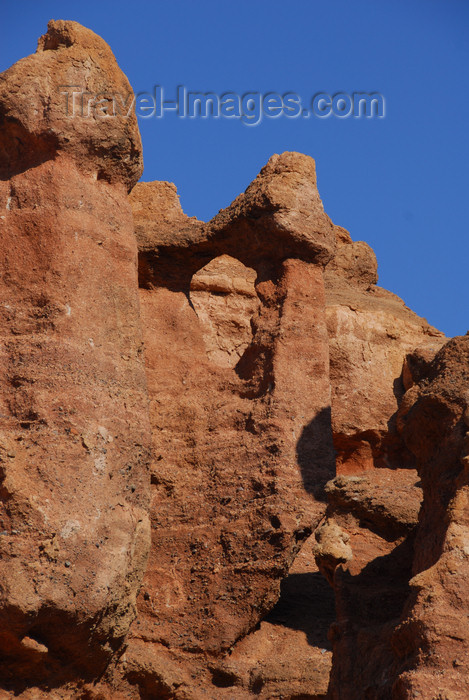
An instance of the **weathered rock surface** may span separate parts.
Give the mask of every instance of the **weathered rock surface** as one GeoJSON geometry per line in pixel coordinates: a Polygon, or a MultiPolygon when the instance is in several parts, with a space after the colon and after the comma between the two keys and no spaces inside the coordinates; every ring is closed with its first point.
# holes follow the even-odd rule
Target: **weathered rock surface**
{"type": "Polygon", "coordinates": [[[397,659],[395,668],[399,675],[393,690],[393,698],[443,697],[461,700],[469,696],[469,677],[467,671],[469,659],[469,642],[467,581],[469,573],[469,523],[468,518],[469,468],[469,335],[452,339],[437,354],[418,384],[408,390],[399,410],[399,425],[407,444],[416,457],[424,498],[416,540],[410,587],[411,591],[402,623],[395,632],[393,646],[397,659]]]}
{"type": "MultiPolygon", "coordinates": [[[[331,511],[337,511],[317,533],[319,542],[314,551],[321,569],[331,581],[338,563],[348,563],[359,542],[362,553],[351,563],[354,579],[362,580],[361,571],[371,564],[372,580],[375,575],[374,559],[384,556],[394,577],[386,586],[389,606],[379,604],[383,584],[368,583],[369,592],[362,601],[361,586],[351,599],[374,612],[376,619],[370,621],[371,639],[382,633],[383,620],[397,620],[407,594],[412,548],[412,539],[421,500],[415,470],[373,469],[377,465],[404,466],[414,462],[395,428],[395,414],[405,387],[401,375],[403,363],[410,350],[419,345],[424,353],[434,354],[445,338],[405,307],[397,297],[376,287],[376,261],[373,253],[365,243],[353,243],[345,229],[334,227],[337,251],[326,267],[326,311],[331,359],[333,405],[332,423],[340,470],[357,474],[352,491],[342,488],[339,481],[327,488],[330,501],[345,499],[342,505],[331,503],[331,511]],[[348,411],[344,395],[352,394],[352,411],[348,411]],[[343,535],[339,546],[335,528],[343,535]]],[[[177,284],[186,297],[180,296],[177,319],[188,296],[198,317],[197,325],[198,343],[197,366],[205,364],[203,387],[207,386],[209,374],[232,368],[246,382],[244,363],[252,354],[256,364],[258,316],[263,314],[263,299],[254,286],[263,272],[250,267],[256,256],[247,249],[243,205],[252,187],[231,206],[207,225],[185,217],[181,212],[174,189],[166,183],[140,183],[131,195],[140,251],[140,277],[143,295],[154,296],[158,287],[174,293],[177,284]],[[171,250],[171,226],[182,233],[173,236],[184,252],[171,250]],[[220,221],[224,221],[223,247],[217,242],[220,221]],[[237,222],[241,221],[241,234],[234,243],[237,222]],[[237,257],[233,257],[238,239],[241,247],[237,257]],[[227,221],[228,212],[235,222],[227,221]],[[158,209],[150,201],[158,202],[158,209]]],[[[233,671],[236,652],[230,652],[221,665],[220,677],[232,693],[253,690],[246,678],[254,673],[251,653],[244,673],[233,671]]],[[[179,331],[173,318],[170,324],[171,364],[180,334],[189,339],[196,329],[179,331]]],[[[256,387],[251,393],[258,400],[265,369],[254,364],[248,381],[256,387]]],[[[154,320],[176,305],[167,297],[161,306],[150,311],[154,320]]],[[[234,647],[254,649],[259,631],[234,647]]],[[[391,643],[385,635],[381,651],[392,665],[391,643]]],[[[319,693],[325,691],[311,680],[301,687],[319,693]]],[[[364,619],[358,614],[351,636],[360,632],[364,619]]],[[[281,680],[277,686],[266,683],[263,693],[280,692],[281,680]]],[[[191,383],[191,396],[200,395],[201,388],[191,383]]],[[[277,671],[286,663],[287,657],[279,655],[277,671]]],[[[271,268],[271,246],[264,247],[271,268]]],[[[254,183],[264,182],[266,167],[254,183]]],[[[149,332],[153,344],[157,336],[156,327],[149,332]]],[[[178,648],[177,640],[166,641],[170,648],[178,648]]],[[[214,442],[220,439],[211,427],[209,431],[214,442]]],[[[191,593],[198,587],[193,575],[191,593]]],[[[154,356],[162,357],[164,350],[160,347],[154,356]]],[[[294,642],[289,632],[285,633],[289,644],[294,642]]],[[[210,677],[201,683],[210,689],[210,677]]],[[[247,545],[238,539],[241,552],[247,545]]],[[[238,523],[235,527],[239,531],[246,527],[238,523]]],[[[193,442],[203,444],[201,435],[193,442]]],[[[266,351],[263,339],[263,367],[266,351]]],[[[277,645],[283,637],[274,635],[277,645]]],[[[249,222],[250,236],[255,223],[249,222]]],[[[221,386],[226,398],[226,383],[221,386]]],[[[183,669],[188,664],[179,658],[183,669]]],[[[236,463],[231,453],[229,463],[236,463]]],[[[224,586],[217,581],[217,591],[224,586]]],[[[303,352],[310,353],[311,344],[303,352]]],[[[139,629],[143,619],[133,629],[139,629]]]]}
{"type": "Polygon", "coordinates": [[[148,494],[149,420],[137,289],[136,248],[127,190],[142,171],[136,120],[116,121],[101,129],[87,120],[64,118],[60,84],[82,84],[91,91],[105,84],[120,89],[128,84],[105,43],[91,32],[71,22],[52,22],[36,53],[14,65],[0,77],[1,142],[2,146],[0,277],[0,432],[0,685],[20,689],[31,681],[59,684],[69,677],[95,677],[122,641],[135,614],[135,603],[149,548],[148,494]]]}
{"type": "Polygon", "coordinates": [[[409,698],[465,698],[468,694],[467,561],[468,557],[467,506],[467,464],[469,460],[469,336],[453,339],[443,346],[432,359],[428,348],[419,348],[406,358],[409,388],[401,402],[397,418],[398,429],[415,457],[420,480],[417,485],[415,471],[378,469],[359,476],[339,476],[326,486],[330,504],[327,515],[331,537],[319,543],[316,552],[318,563],[333,584],[336,596],[337,623],[332,626],[333,660],[329,694],[331,698],[357,700],[364,696],[378,700],[409,698]],[[353,554],[345,564],[342,554],[344,537],[353,554]],[[418,492],[422,489],[423,502],[420,513],[418,492]]]}
{"type": "Polygon", "coordinates": [[[260,302],[255,289],[256,272],[230,256],[223,255],[216,258],[193,276],[190,289],[190,298],[200,322],[206,351],[209,360],[222,367],[235,367],[252,341],[252,319],[259,309],[260,302]]]}
{"type": "Polygon", "coordinates": [[[95,179],[102,179],[113,184],[124,185],[129,191],[140,177],[143,169],[141,142],[136,117],[132,109],[133,92],[127,79],[120,69],[109,47],[102,38],[75,22],[59,20],[49,22],[48,32],[39,39],[36,53],[19,61],[0,76],[0,117],[2,126],[0,141],[0,170],[2,177],[8,178],[12,175],[38,165],[61,154],[71,156],[77,168],[95,179]]]}
{"type": "Polygon", "coordinates": [[[314,159],[302,154],[286,152],[272,156],[257,177],[241,195],[226,209],[219,212],[210,223],[207,232],[209,240],[222,252],[239,257],[242,250],[247,265],[250,259],[252,266],[261,259],[300,258],[306,261],[325,264],[334,256],[336,244],[333,225],[324,211],[317,187],[314,159]]]}
{"type": "Polygon", "coordinates": [[[332,643],[333,659],[328,697],[335,699],[360,699],[364,697],[380,700],[390,697],[392,671],[394,662],[392,635],[399,622],[409,593],[414,539],[421,499],[418,476],[415,470],[394,470],[381,468],[354,475],[340,475],[326,485],[329,501],[325,524],[318,530],[315,554],[319,567],[334,588],[336,603],[336,621],[330,628],[329,636],[332,643]]]}
{"type": "MultiPolygon", "coordinates": [[[[154,647],[155,655],[198,653],[225,653],[257,624],[279,597],[279,585],[305,537],[309,536],[323,514],[323,486],[335,469],[329,413],[330,400],[324,294],[321,266],[300,260],[282,260],[273,244],[261,258],[255,235],[252,250],[244,237],[244,219],[237,228],[238,207],[222,230],[219,223],[204,225],[193,220],[186,221],[179,236],[180,217],[168,184],[140,183],[131,194],[138,237],[141,242],[141,302],[153,433],[154,461],[152,467],[152,543],[150,559],[139,603],[140,613],[129,644],[130,651],[143,640],[154,647]],[[149,190],[157,196],[160,212],[145,204],[149,190]],[[239,252],[236,261],[222,251],[239,252]],[[172,243],[168,227],[174,221],[172,243]],[[250,271],[242,261],[256,265],[250,271]]],[[[294,172],[315,173],[303,156],[284,155],[263,170],[261,181],[267,193],[284,169],[294,172]]],[[[315,227],[295,216],[291,239],[296,240],[297,231],[306,231],[314,241],[315,227]]],[[[288,222],[287,190],[285,185],[282,217],[288,222]]],[[[261,187],[257,185],[257,196],[262,199],[261,187]]]]}
{"type": "Polygon", "coordinates": [[[340,475],[326,485],[325,489],[328,496],[329,503],[334,511],[342,511],[352,514],[356,519],[365,524],[367,528],[375,531],[382,537],[388,540],[394,540],[406,534],[413,529],[417,521],[420,508],[421,496],[421,490],[418,485],[415,470],[401,470],[377,469],[355,476],[340,475]]]}
{"type": "Polygon", "coordinates": [[[351,241],[349,234],[342,227],[335,227],[337,242],[337,255],[325,268],[326,310],[330,355],[330,371],[332,398],[332,420],[338,472],[354,474],[377,466],[397,468],[414,465],[414,459],[406,449],[395,428],[395,418],[399,403],[405,391],[401,373],[405,356],[420,345],[434,354],[445,341],[445,336],[409,309],[397,296],[377,286],[376,260],[373,251],[364,243],[351,241]]]}
{"type": "Polygon", "coordinates": [[[51,22],[35,53],[0,75],[0,197],[4,202],[0,256],[0,378],[0,698],[234,700],[246,698],[378,700],[465,698],[469,695],[466,621],[468,409],[468,336],[449,342],[394,295],[378,287],[374,252],[327,218],[317,190],[314,160],[296,152],[274,155],[243,194],[206,224],[184,214],[172,183],[136,183],[142,168],[140,139],[133,111],[131,89],[104,41],[74,22],[51,22]]]}
{"type": "Polygon", "coordinates": [[[274,608],[254,632],[242,639],[228,656],[212,665],[212,681],[220,685],[223,680],[227,687],[220,693],[219,698],[233,698],[258,697],[264,700],[275,698],[313,698],[318,700],[326,697],[331,665],[331,645],[327,635],[329,627],[334,618],[334,600],[332,591],[315,566],[311,550],[312,542],[311,537],[302,547],[287,576],[282,582],[280,599],[274,608]]]}

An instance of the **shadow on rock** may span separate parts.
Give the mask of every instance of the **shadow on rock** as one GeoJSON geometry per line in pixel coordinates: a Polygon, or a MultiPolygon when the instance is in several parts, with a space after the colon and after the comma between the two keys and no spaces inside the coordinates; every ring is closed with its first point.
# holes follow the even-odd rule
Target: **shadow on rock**
{"type": "Polygon", "coordinates": [[[324,489],[326,483],[336,475],[335,457],[336,453],[333,444],[331,417],[331,408],[329,407],[321,410],[303,429],[296,447],[296,454],[305,490],[309,493],[313,494],[316,499],[322,501],[326,501],[324,489]]]}
{"type": "Polygon", "coordinates": [[[282,581],[280,598],[276,605],[265,619],[270,624],[282,626],[303,631],[306,635],[308,643],[312,646],[330,650],[331,646],[327,636],[329,627],[335,619],[334,592],[320,572],[290,574],[282,581]]]}

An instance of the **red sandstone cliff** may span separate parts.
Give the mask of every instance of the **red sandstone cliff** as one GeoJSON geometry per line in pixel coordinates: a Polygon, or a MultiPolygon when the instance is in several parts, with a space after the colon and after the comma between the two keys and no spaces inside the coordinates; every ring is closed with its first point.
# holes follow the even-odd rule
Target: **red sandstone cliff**
{"type": "Polygon", "coordinates": [[[142,169],[140,140],[135,116],[66,115],[60,85],[77,83],[91,92],[128,94],[131,89],[104,41],[75,22],[51,22],[35,53],[0,75],[2,241],[0,278],[2,327],[0,351],[0,697],[228,699],[312,698],[466,698],[468,694],[465,572],[469,381],[466,337],[448,341],[393,294],[378,287],[374,252],[328,219],[318,194],[314,160],[296,152],[273,156],[244,193],[207,223],[183,215],[174,185],[162,182],[136,184],[142,169]]]}
{"type": "Polygon", "coordinates": [[[0,76],[2,175],[0,310],[1,317],[0,474],[0,647],[3,658],[0,673],[4,684],[19,688],[33,681],[72,676],[96,677],[120,645],[131,622],[148,551],[149,457],[150,437],[137,286],[136,247],[127,192],[141,174],[140,139],[135,118],[102,123],[64,118],[60,84],[82,84],[92,92],[102,88],[104,80],[125,90],[129,86],[105,41],[75,23],[55,22],[39,41],[37,53],[22,60],[0,76]]]}

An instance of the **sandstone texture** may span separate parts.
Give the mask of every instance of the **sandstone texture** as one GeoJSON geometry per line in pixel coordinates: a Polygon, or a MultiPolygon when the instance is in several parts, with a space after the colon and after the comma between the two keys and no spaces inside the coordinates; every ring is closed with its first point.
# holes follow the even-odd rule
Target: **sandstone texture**
{"type": "Polygon", "coordinates": [[[448,340],[391,293],[377,286],[377,261],[371,248],[331,222],[320,201],[313,158],[297,153],[274,154],[246,190],[208,223],[184,215],[173,183],[137,182],[142,172],[141,144],[129,85],[104,40],[76,23],[52,20],[35,53],[0,75],[0,318],[0,699],[165,700],[411,700],[462,700],[469,697],[468,573],[469,336],[448,340]]]}
{"type": "Polygon", "coordinates": [[[106,44],[98,36],[74,23],[52,22],[36,54],[22,60],[1,76],[0,104],[3,153],[0,195],[2,203],[0,261],[0,306],[1,328],[0,363],[0,675],[3,684],[19,690],[32,677],[46,682],[70,675],[96,675],[121,643],[132,620],[149,546],[149,471],[150,431],[137,284],[137,254],[127,188],[141,173],[140,139],[135,120],[112,124],[102,145],[103,132],[95,125],[76,119],[61,122],[58,86],[71,81],[94,90],[103,81],[127,84],[106,44]],[[115,147],[120,151],[117,168],[106,154],[115,147]],[[33,97],[41,106],[40,114],[35,114],[33,97]]]}
{"type": "MultiPolygon", "coordinates": [[[[334,454],[330,424],[330,396],[324,291],[321,266],[307,261],[274,257],[281,248],[271,247],[259,260],[257,239],[253,237],[254,250],[248,249],[242,221],[240,237],[233,221],[227,218],[225,229],[191,220],[182,223],[171,188],[165,183],[140,183],[131,194],[138,240],[143,242],[141,253],[141,302],[153,438],[152,489],[152,544],[149,564],[139,600],[139,615],[129,642],[130,653],[143,639],[156,657],[173,652],[179,664],[189,665],[183,655],[226,653],[260,621],[278,599],[279,587],[304,539],[310,535],[325,511],[323,485],[334,473],[334,454]],[[145,205],[150,189],[159,202],[160,230],[155,209],[145,205]],[[171,221],[174,227],[172,241],[167,230],[171,221]],[[248,269],[240,260],[256,265],[248,269]],[[238,259],[232,258],[239,244],[238,259]]],[[[313,173],[311,158],[287,154],[273,158],[272,181],[285,168],[313,173]]],[[[296,216],[295,225],[314,239],[316,229],[296,216]]],[[[264,173],[262,181],[267,191],[271,183],[264,173]]],[[[287,201],[288,178],[283,198],[287,201]]]]}
{"type": "Polygon", "coordinates": [[[336,602],[336,619],[329,631],[333,657],[328,697],[357,699],[365,697],[379,700],[391,697],[394,660],[393,633],[400,620],[409,592],[415,536],[422,493],[417,472],[413,469],[397,470],[381,468],[354,475],[339,475],[326,486],[329,502],[325,522],[316,534],[317,544],[314,551],[318,565],[334,589],[336,602]]]}
{"type": "Polygon", "coordinates": [[[253,269],[245,267],[241,262],[230,256],[222,255],[214,259],[193,276],[190,288],[190,298],[201,325],[206,353],[210,361],[222,367],[235,367],[252,342],[252,319],[259,309],[260,303],[255,287],[256,273],[253,269]]]}
{"type": "Polygon", "coordinates": [[[133,91],[126,77],[120,69],[109,47],[102,38],[75,22],[58,20],[49,22],[47,33],[39,39],[36,53],[19,61],[0,76],[0,116],[2,123],[0,146],[2,177],[8,177],[63,154],[72,157],[77,168],[94,179],[102,180],[131,189],[140,177],[143,169],[141,141],[136,118],[131,108],[133,91]]]}
{"type": "Polygon", "coordinates": [[[337,242],[337,256],[325,267],[326,313],[329,339],[334,443],[337,451],[337,471],[352,474],[375,467],[415,467],[413,456],[406,449],[396,430],[395,422],[398,406],[405,390],[402,376],[402,368],[405,356],[419,346],[434,354],[445,341],[444,335],[408,309],[399,297],[377,286],[377,266],[373,251],[364,242],[353,242],[345,228],[335,227],[337,242]]]}
{"type": "Polygon", "coordinates": [[[437,354],[418,383],[408,390],[400,407],[398,423],[407,444],[416,457],[424,495],[416,541],[409,596],[401,625],[396,629],[393,645],[397,659],[395,668],[399,675],[394,688],[394,698],[437,697],[439,692],[443,697],[461,700],[469,696],[469,678],[467,671],[469,642],[467,584],[469,560],[468,499],[469,435],[469,335],[452,339],[437,354]]]}
{"type": "Polygon", "coordinates": [[[336,592],[336,619],[329,632],[333,648],[333,657],[329,697],[353,699],[450,698],[461,699],[468,696],[467,655],[468,642],[466,581],[467,539],[467,493],[469,369],[469,338],[465,336],[450,340],[432,357],[429,351],[418,348],[406,358],[410,385],[401,402],[396,422],[399,432],[416,459],[417,471],[378,469],[358,475],[341,475],[326,485],[329,501],[325,524],[317,531],[316,560],[336,592]],[[345,557],[344,540],[350,549],[345,557]]]}

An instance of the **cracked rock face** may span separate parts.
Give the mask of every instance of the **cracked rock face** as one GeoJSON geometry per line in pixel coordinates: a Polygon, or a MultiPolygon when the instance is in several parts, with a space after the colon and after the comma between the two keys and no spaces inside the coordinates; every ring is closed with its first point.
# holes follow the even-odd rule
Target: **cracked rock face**
{"type": "MultiPolygon", "coordinates": [[[[320,325],[307,323],[310,294],[319,302],[319,262],[329,259],[318,251],[316,263],[298,262],[281,263],[281,275],[270,243],[260,253],[258,243],[266,234],[265,221],[273,221],[278,206],[269,199],[281,172],[306,172],[304,157],[287,154],[274,157],[243,195],[207,224],[183,215],[174,188],[167,183],[139,183],[131,197],[140,251],[140,283],[146,331],[147,368],[154,411],[152,417],[155,452],[158,457],[152,468],[154,486],[152,555],[140,604],[141,613],[132,630],[131,650],[144,639],[158,658],[169,654],[178,670],[188,665],[184,655],[190,652],[192,660],[214,650],[245,636],[265,609],[255,601],[260,592],[272,591],[282,574],[266,567],[271,542],[282,542],[274,559],[279,563],[288,550],[288,526],[279,515],[272,517],[271,505],[278,503],[278,512],[306,508],[308,491],[323,500],[318,471],[302,482],[304,490],[296,495],[294,472],[288,472],[288,492],[279,490],[288,463],[276,445],[268,460],[280,466],[271,472],[270,494],[260,489],[252,495],[248,487],[253,475],[262,484],[262,449],[271,441],[273,426],[282,443],[289,439],[288,428],[304,398],[295,393],[295,386],[305,388],[305,376],[322,377],[332,388],[332,421],[328,410],[318,413],[322,421],[305,427],[295,449],[298,466],[320,464],[323,450],[316,436],[332,428],[339,469],[357,480],[349,498],[337,482],[337,500],[342,492],[344,504],[317,533],[316,558],[323,573],[332,582],[336,567],[348,563],[360,581],[360,572],[380,556],[390,557],[390,566],[402,555],[388,611],[379,610],[380,584],[367,604],[370,612],[376,608],[375,635],[387,616],[396,617],[405,599],[420,492],[414,470],[373,468],[384,465],[415,464],[395,426],[395,416],[404,388],[401,384],[402,365],[407,352],[418,344],[433,353],[445,338],[405,307],[397,297],[376,287],[376,259],[366,243],[354,243],[344,229],[333,227],[336,255],[326,265],[324,307],[333,376],[329,379],[317,362],[320,325]],[[303,310],[295,319],[295,338],[304,338],[283,363],[281,348],[288,345],[287,300],[296,288],[293,307],[303,310]],[[160,598],[163,590],[179,592],[167,605],[183,619],[169,625],[178,635],[169,637],[160,598]],[[190,538],[174,517],[179,491],[195,508],[181,511],[180,521],[190,523],[190,538]],[[208,501],[200,495],[209,480],[210,527],[201,520],[208,501]],[[268,537],[257,518],[268,511],[274,530],[268,537]],[[296,364],[301,358],[315,360],[296,382],[296,364]],[[174,395],[183,411],[169,420],[174,395]],[[246,558],[247,588],[237,561],[246,558]],[[161,505],[169,501],[166,519],[161,520],[161,505]],[[283,416],[280,423],[271,408],[264,412],[266,402],[283,416]],[[172,557],[163,569],[158,566],[164,555],[172,557]],[[255,542],[249,543],[241,533],[255,534],[255,542]],[[251,515],[249,503],[257,501],[256,516],[251,515]],[[177,553],[182,547],[188,552],[182,561],[177,553]],[[195,491],[191,483],[187,475],[197,476],[195,491]],[[209,479],[204,464],[210,454],[209,479]],[[240,480],[235,489],[230,484],[235,476],[240,480]],[[209,599],[218,594],[216,608],[209,599]],[[358,542],[363,552],[353,555],[358,542]],[[281,378],[287,391],[279,392],[281,378]],[[159,374],[157,359],[166,374],[159,374]],[[195,559],[188,573],[183,568],[195,559]],[[252,552],[259,563],[253,568],[252,552]],[[235,406],[236,420],[229,416],[235,406]]],[[[232,694],[239,685],[248,689],[235,674],[224,679],[232,694]]],[[[298,218],[292,217],[292,244],[297,245],[298,218]]],[[[288,178],[281,177],[283,198],[286,202],[288,178]]],[[[392,664],[389,639],[383,645],[392,664]]],[[[278,235],[278,225],[271,223],[271,236],[278,235]]],[[[291,196],[291,207],[297,207],[298,197],[291,196]]],[[[304,257],[309,258],[312,249],[303,247],[304,257]]],[[[276,596],[264,598],[270,608],[276,596]]]]}
{"type": "Polygon", "coordinates": [[[405,446],[396,429],[396,414],[405,390],[404,384],[407,375],[401,376],[404,358],[417,347],[433,355],[446,341],[444,335],[410,310],[399,297],[377,286],[376,260],[373,251],[363,242],[353,242],[345,229],[336,226],[337,254],[325,268],[326,314],[329,339],[331,388],[332,394],[332,421],[338,473],[354,474],[378,467],[392,468],[415,467],[415,459],[405,446]]]}
{"type": "Polygon", "coordinates": [[[326,513],[330,536],[317,550],[318,566],[325,568],[335,590],[337,619],[330,632],[333,648],[330,698],[362,698],[365,689],[369,698],[382,698],[449,697],[462,700],[468,695],[467,658],[467,563],[469,554],[467,524],[469,393],[469,336],[451,339],[432,357],[428,347],[419,347],[406,358],[409,388],[401,400],[396,422],[400,434],[415,458],[418,471],[379,469],[355,476],[339,475],[325,487],[330,502],[326,513]],[[346,564],[340,556],[345,532],[353,555],[346,564]]]}
{"type": "Polygon", "coordinates": [[[207,357],[214,363],[223,367],[235,367],[252,341],[252,319],[259,309],[260,302],[255,289],[256,272],[230,256],[217,257],[193,276],[190,289],[190,298],[201,325],[207,357]]]}
{"type": "Polygon", "coordinates": [[[149,543],[148,501],[150,432],[137,291],[136,246],[126,189],[142,172],[136,119],[112,123],[103,133],[95,123],[79,119],[66,120],[57,88],[61,83],[82,82],[91,90],[105,84],[120,89],[128,84],[103,40],[74,22],[50,22],[48,33],[40,40],[38,52],[17,63],[0,77],[0,99],[2,158],[1,202],[0,287],[1,342],[0,347],[0,674],[3,682],[19,689],[32,675],[36,680],[98,673],[124,637],[135,613],[135,601],[145,566],[149,543]]]}
{"type": "Polygon", "coordinates": [[[358,700],[366,693],[368,697],[378,700],[390,697],[394,666],[393,633],[401,618],[407,599],[411,574],[414,541],[422,492],[415,469],[395,469],[379,468],[354,475],[340,475],[326,485],[329,503],[325,523],[316,535],[319,540],[314,552],[319,566],[334,589],[336,605],[336,618],[329,631],[333,655],[328,697],[338,699],[345,697],[358,700]]]}

